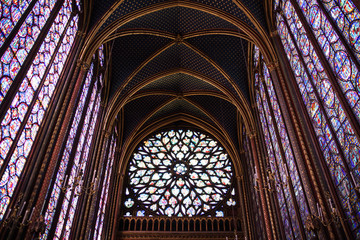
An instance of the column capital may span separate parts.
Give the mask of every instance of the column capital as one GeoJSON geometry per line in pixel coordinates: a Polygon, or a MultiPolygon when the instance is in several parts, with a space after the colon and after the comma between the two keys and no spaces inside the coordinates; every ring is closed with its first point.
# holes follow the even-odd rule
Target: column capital
{"type": "Polygon", "coordinates": [[[111,133],[111,132],[107,130],[103,130],[104,137],[108,139],[110,137],[111,133]]]}
{"type": "Polygon", "coordinates": [[[80,59],[78,60],[77,61],[77,67],[79,67],[83,70],[88,70],[90,67],[90,65],[84,61],[80,59]]]}
{"type": "Polygon", "coordinates": [[[270,62],[266,64],[270,72],[274,71],[275,69],[279,67],[279,63],[278,60],[274,60],[276,61],[270,62]]]}
{"type": "Polygon", "coordinates": [[[270,36],[273,38],[278,36],[279,34],[277,29],[274,30],[270,32],[270,36]]]}
{"type": "Polygon", "coordinates": [[[255,130],[254,130],[249,133],[247,133],[247,135],[250,139],[254,139],[252,138],[256,137],[257,134],[255,130]]]}

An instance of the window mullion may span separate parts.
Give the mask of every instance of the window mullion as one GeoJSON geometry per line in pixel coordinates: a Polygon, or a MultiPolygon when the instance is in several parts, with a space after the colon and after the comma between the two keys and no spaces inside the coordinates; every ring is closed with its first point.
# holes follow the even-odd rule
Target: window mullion
{"type": "MultiPolygon", "coordinates": [[[[90,101],[92,92],[93,90],[94,84],[96,77],[92,76],[90,85],[88,90],[87,93],[85,102],[83,106],[83,110],[78,124],[70,152],[69,157],[69,161],[66,167],[66,170],[64,174],[69,176],[70,179],[70,174],[72,169],[74,157],[76,152],[76,147],[80,137],[81,132],[80,129],[82,129],[84,121],[86,114],[84,111],[88,105],[90,101]]],[[[51,226],[50,227],[50,231],[48,234],[48,238],[53,238],[55,233],[56,225],[57,227],[57,222],[53,222],[54,219],[58,219],[62,208],[62,204],[66,193],[61,192],[56,204],[55,214],[52,218],[51,226]]],[[[67,140],[69,137],[71,128],[70,127],[67,133],[67,140]]],[[[80,92],[79,97],[79,98],[77,102],[77,106],[80,102],[81,100],[80,98],[81,94],[80,92]]],[[[62,154],[59,157],[60,163],[62,159],[62,154]]],[[[74,115],[71,122],[73,122],[75,118],[75,113],[74,115]]],[[[54,172],[55,175],[58,172],[54,172]]],[[[83,83],[85,84],[86,79],[83,83]]],[[[66,143],[65,141],[64,144],[66,143]]]]}
{"type": "MultiPolygon", "coordinates": [[[[280,235],[285,239],[286,238],[285,229],[283,224],[282,217],[280,209],[279,201],[273,195],[272,199],[275,206],[276,212],[274,219],[274,221],[278,221],[280,227],[279,228],[280,235]]],[[[260,148],[260,155],[265,156],[265,164],[267,165],[269,164],[268,159],[269,159],[267,150],[265,148],[263,143],[259,148],[260,148]]],[[[259,142],[266,143],[264,129],[259,124],[258,128],[259,134],[259,142]]],[[[257,194],[259,205],[263,211],[262,215],[261,213],[261,217],[265,222],[265,219],[263,207],[261,203],[260,188],[257,192],[255,187],[254,185],[253,189],[254,189],[256,194],[257,194]]],[[[248,156],[250,160],[253,160],[253,155],[251,151],[251,147],[248,135],[247,138],[247,144],[249,152],[248,151],[248,156]]],[[[254,110],[258,109],[257,110],[256,119],[261,124],[260,115],[260,110],[256,107],[258,106],[254,106],[254,110]]],[[[253,167],[255,172],[253,173],[255,174],[257,173],[255,164],[253,167]]],[[[255,86],[254,89],[259,87],[255,86]]]]}
{"type": "MultiPolygon", "coordinates": [[[[265,121],[266,126],[261,126],[264,128],[268,129],[268,136],[274,156],[274,158],[276,158],[275,154],[274,150],[275,152],[274,144],[272,140],[270,131],[269,130],[269,124],[268,120],[265,116],[265,111],[263,106],[264,104],[262,97],[260,95],[260,89],[257,89],[258,93],[257,93],[259,97],[260,101],[259,106],[261,106],[261,109],[258,108],[259,113],[261,110],[264,119],[265,121]]],[[[285,191],[282,184],[280,184],[281,193],[282,193],[286,210],[286,214],[288,215],[289,221],[291,225],[290,229],[292,233],[293,238],[295,239],[295,234],[293,225],[296,225],[296,223],[293,223],[290,214],[288,203],[285,196],[286,196],[285,191]]],[[[275,160],[274,162],[276,169],[275,173],[280,182],[282,181],[279,173],[278,168],[277,161],[275,160]]],[[[299,220],[297,216],[297,220],[299,223],[299,220]]],[[[270,155],[268,154],[270,153],[266,152],[267,155],[270,155]]],[[[285,220],[284,218],[283,221],[285,220]]]]}
{"type": "MultiPolygon", "coordinates": [[[[275,119],[276,119],[274,113],[271,109],[270,106],[271,101],[267,90],[265,90],[265,96],[267,103],[269,103],[270,114],[272,119],[273,119],[273,125],[275,130],[275,134],[278,141],[280,152],[282,156],[282,163],[284,163],[286,170],[287,173],[289,173],[289,167],[286,161],[286,157],[282,143],[282,140],[280,136],[278,125],[275,119]]],[[[302,219],[300,214],[299,205],[296,197],[295,197],[293,184],[288,175],[288,179],[289,189],[292,196],[296,212],[298,218],[298,222],[300,227],[303,239],[306,239],[306,236],[305,231],[303,227],[306,219],[302,219]]],[[[298,167],[296,163],[297,162],[294,162],[295,167],[295,171],[296,171],[299,178],[299,182],[302,188],[302,192],[304,189],[299,173],[298,167]]],[[[289,142],[289,147],[291,152],[293,156],[293,160],[295,161],[293,150],[291,145],[289,142]]],[[[265,83],[265,82],[262,75],[260,78],[262,82],[262,84],[268,88],[265,83]]],[[[305,199],[305,203],[307,207],[308,210],[310,208],[309,207],[307,199],[304,195],[305,199]]],[[[287,132],[286,130],[286,134],[288,134],[287,132]]],[[[278,162],[277,165],[279,164],[278,162]]]]}
{"type": "Polygon", "coordinates": [[[321,0],[316,0],[317,2],[317,4],[331,25],[333,30],[336,32],[340,40],[346,49],[347,53],[353,61],[358,69],[360,70],[360,60],[354,55],[353,51],[350,47],[348,43],[341,32],[340,31],[337,24],[335,24],[333,19],[330,16],[328,12],[325,8],[321,0]]]}
{"type": "Polygon", "coordinates": [[[3,44],[1,45],[0,50],[0,56],[4,56],[3,55],[10,45],[10,44],[14,38],[18,33],[19,30],[23,23],[26,19],[33,8],[35,4],[38,0],[32,0],[25,11],[24,12],[11,31],[7,37],[6,35],[6,38],[3,44]]]}
{"type": "Polygon", "coordinates": [[[4,118],[6,113],[10,106],[15,96],[19,89],[24,78],[25,78],[28,71],[38,53],[40,48],[43,43],[45,38],[54,22],[65,0],[59,0],[55,5],[50,17],[49,17],[37,39],[22,65],[21,68],[14,79],[8,91],[4,97],[0,105],[0,122],[2,122],[4,118]]]}
{"type": "MultiPolygon", "coordinates": [[[[276,219],[281,227],[279,230],[281,235],[284,239],[286,234],[284,228],[279,202],[276,198],[276,194],[275,197],[271,200],[273,200],[277,213],[276,215],[276,219]]],[[[265,136],[265,129],[262,128],[262,126],[258,126],[259,136],[259,142],[266,143],[265,136]]],[[[268,159],[269,159],[268,153],[264,146],[264,143],[260,148],[261,154],[265,156],[265,164],[268,165],[269,163],[268,159]]],[[[257,109],[256,114],[257,120],[260,124],[261,122],[260,109],[257,109]]],[[[258,194],[259,200],[260,201],[260,190],[255,192],[258,194]]],[[[248,139],[248,149],[250,150],[251,145],[250,144],[248,139]]],[[[253,158],[251,151],[248,153],[250,156],[252,160],[253,158]]],[[[255,175],[257,172],[255,168],[256,166],[254,165],[255,175]]],[[[257,85],[254,89],[259,87],[257,85]]],[[[260,203],[261,208],[263,204],[260,203]]],[[[257,179],[254,180],[258,181],[257,179]]],[[[255,186],[254,189],[256,190],[255,186]]],[[[259,89],[255,90],[258,91],[258,90],[259,89]]]]}
{"type": "Polygon", "coordinates": [[[95,223],[96,223],[95,227],[94,234],[95,239],[97,239],[97,236],[100,235],[104,226],[103,222],[104,220],[104,216],[106,212],[107,200],[109,196],[108,195],[109,188],[111,176],[112,174],[112,169],[114,161],[116,146],[115,136],[112,136],[112,140],[110,140],[111,148],[110,152],[111,154],[110,159],[108,159],[107,165],[105,169],[104,177],[102,183],[101,183],[103,187],[100,196],[97,212],[95,223]],[[101,224],[103,225],[98,225],[101,224]]]}
{"type": "Polygon", "coordinates": [[[38,87],[34,94],[31,102],[18,130],[16,136],[13,141],[11,147],[8,152],[3,164],[0,169],[0,176],[2,176],[3,175],[16,147],[17,147],[17,143],[24,129],[27,124],[28,119],[32,112],[32,110],[38,99],[39,94],[48,76],[49,72],[51,69],[58,52],[59,49],[66,34],[68,27],[69,27],[74,15],[72,15],[67,24],[61,36],[53,54],[44,74],[38,87]]]}
{"type": "MultiPolygon", "coordinates": [[[[343,108],[346,115],[358,141],[360,141],[360,126],[358,120],[353,111],[350,107],[348,102],[344,95],[340,86],[328,61],[324,55],[322,50],[312,31],[312,30],[308,24],[302,11],[295,0],[289,0],[294,8],[299,19],[300,20],[308,38],[321,62],[328,79],[333,87],[336,94],[339,99],[340,103],[343,108]]],[[[300,52],[298,48],[299,54],[300,52]]],[[[295,42],[297,41],[292,40],[295,42]]],[[[288,27],[290,30],[289,26],[288,27]]]]}
{"type": "MultiPolygon", "coordinates": [[[[94,201],[94,196],[98,196],[97,192],[99,191],[94,182],[96,176],[96,172],[94,167],[97,161],[96,154],[98,150],[95,144],[99,141],[100,133],[99,129],[101,121],[103,114],[103,109],[101,105],[101,100],[100,98],[98,108],[98,113],[96,121],[94,124],[94,128],[92,136],[91,145],[92,146],[87,155],[88,162],[85,168],[84,184],[86,192],[86,196],[79,200],[77,204],[82,206],[84,206],[77,210],[72,221],[73,221],[74,225],[72,226],[72,230],[70,238],[78,238],[83,231],[84,230],[91,225],[88,224],[89,220],[89,211],[93,211],[94,207],[89,203],[94,201]]],[[[98,177],[96,183],[100,187],[100,180],[98,177]]],[[[97,93],[101,95],[101,90],[97,93]]]]}
{"type": "MultiPolygon", "coordinates": [[[[90,120],[87,127],[85,135],[84,142],[81,147],[81,149],[76,149],[77,152],[81,152],[79,159],[83,161],[78,163],[76,167],[74,163],[71,168],[78,167],[76,168],[81,169],[81,165],[85,164],[85,169],[88,158],[84,157],[85,152],[84,151],[84,150],[86,143],[89,139],[88,139],[91,126],[90,126],[94,119],[93,119],[97,113],[97,112],[93,111],[96,106],[98,91],[96,91],[95,95],[95,99],[93,103],[92,104],[90,111],[91,113],[90,120]]],[[[69,205],[64,218],[64,225],[62,229],[61,235],[59,239],[63,239],[66,231],[66,225],[69,220],[70,210],[71,209],[73,200],[76,196],[76,189],[73,189],[70,197],[68,201],[69,205]]],[[[86,173],[84,170],[83,174],[85,175],[81,176],[84,178],[86,173]]],[[[77,206],[78,205],[74,206],[76,212],[76,210],[77,206]]],[[[73,146],[77,146],[80,144],[76,144],[73,146]]],[[[79,181],[77,184],[79,184],[80,185],[79,181]]],[[[83,130],[84,129],[82,129],[81,134],[83,130]]]]}
{"type": "MultiPolygon", "coordinates": [[[[298,53],[299,58],[302,64],[310,82],[314,90],[314,94],[316,97],[319,104],[319,107],[323,113],[326,123],[329,127],[330,131],[337,146],[340,155],[344,166],[345,168],[346,176],[348,177],[349,181],[353,181],[351,179],[350,172],[351,172],[348,165],[342,148],[340,144],[332,124],[330,122],[328,118],[327,113],[324,107],[321,103],[323,101],[318,101],[321,99],[311,76],[307,68],[304,60],[300,50],[296,44],[294,44],[295,47],[298,53]]],[[[293,42],[296,42],[291,32],[289,30],[289,35],[290,35],[293,42]]],[[[288,29],[290,29],[286,20],[287,19],[283,19],[283,21],[288,29]]],[[[351,183],[354,185],[355,187],[355,183],[351,183]]]]}
{"type": "MultiPolygon", "coordinates": [[[[112,145],[112,141],[114,133],[107,137],[105,136],[101,145],[103,146],[103,155],[100,152],[100,159],[101,158],[106,159],[106,155],[107,157],[111,151],[112,145]],[[102,158],[101,155],[104,156],[102,158]]],[[[97,179],[98,183],[97,181],[98,186],[101,186],[104,182],[105,181],[106,169],[103,165],[97,165],[99,166],[94,166],[93,170],[98,169],[97,174],[93,175],[93,178],[96,178],[96,176],[100,176],[97,179]]],[[[98,216],[95,214],[93,216],[88,218],[92,219],[91,224],[90,226],[86,226],[89,232],[89,236],[94,235],[94,237],[97,230],[95,226],[96,226],[96,223],[98,216]]],[[[101,209],[100,202],[101,194],[98,194],[98,192],[94,195],[96,199],[93,202],[92,206],[94,214],[95,213],[98,213],[101,209]]]]}

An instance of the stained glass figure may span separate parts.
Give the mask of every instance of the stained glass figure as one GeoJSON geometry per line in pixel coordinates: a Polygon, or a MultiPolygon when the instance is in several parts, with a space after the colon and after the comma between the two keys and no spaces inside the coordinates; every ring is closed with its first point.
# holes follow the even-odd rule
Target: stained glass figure
{"type": "Polygon", "coordinates": [[[232,175],[233,177],[231,160],[225,150],[216,140],[205,134],[197,131],[179,129],[177,130],[163,131],[148,138],[142,142],[134,153],[129,163],[129,186],[127,190],[128,196],[124,201],[125,208],[130,209],[137,205],[151,215],[166,216],[188,217],[211,214],[220,216],[224,214],[219,210],[222,200],[227,199],[232,206],[237,203],[231,198],[232,175]],[[214,210],[218,210],[215,214],[214,210]]]}

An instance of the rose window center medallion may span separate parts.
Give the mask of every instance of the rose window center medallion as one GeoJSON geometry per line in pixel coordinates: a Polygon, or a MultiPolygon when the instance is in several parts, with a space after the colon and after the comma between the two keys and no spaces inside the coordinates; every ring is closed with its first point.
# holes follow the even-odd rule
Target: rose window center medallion
{"type": "Polygon", "coordinates": [[[177,175],[185,175],[185,174],[187,171],[187,166],[186,168],[185,164],[181,163],[178,163],[174,165],[174,170],[177,175]]]}
{"type": "Polygon", "coordinates": [[[164,131],[154,135],[141,142],[129,162],[129,191],[133,197],[132,198],[140,208],[152,215],[179,216],[177,217],[203,215],[212,210],[216,210],[220,204],[230,192],[232,176],[232,164],[230,159],[222,146],[215,140],[203,133],[190,130],[181,130],[176,130],[164,131]]]}

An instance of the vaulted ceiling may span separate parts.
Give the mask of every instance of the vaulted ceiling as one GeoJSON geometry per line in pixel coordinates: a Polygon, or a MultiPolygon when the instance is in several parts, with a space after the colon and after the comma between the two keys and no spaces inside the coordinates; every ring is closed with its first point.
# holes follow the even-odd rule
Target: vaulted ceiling
{"type": "Polygon", "coordinates": [[[90,23],[90,35],[94,48],[106,41],[108,51],[107,55],[110,56],[109,109],[108,118],[114,118],[121,110],[124,123],[124,141],[141,129],[167,117],[181,114],[193,118],[222,130],[224,135],[237,147],[239,142],[237,132],[239,117],[250,111],[250,99],[248,73],[248,51],[249,43],[259,41],[255,36],[260,36],[267,32],[263,2],[250,0],[191,0],[180,1],[153,0],[99,1],[94,2],[90,23]]]}

